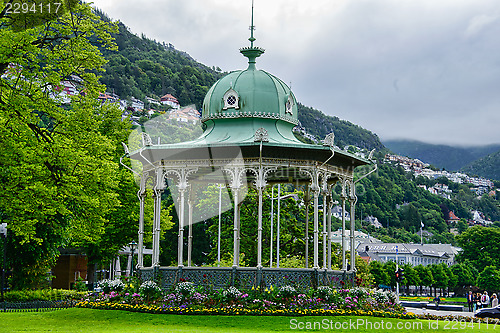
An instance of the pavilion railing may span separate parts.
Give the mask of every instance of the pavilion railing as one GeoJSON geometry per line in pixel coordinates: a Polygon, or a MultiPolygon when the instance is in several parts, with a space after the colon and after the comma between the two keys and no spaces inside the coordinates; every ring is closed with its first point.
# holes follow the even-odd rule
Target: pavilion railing
{"type": "Polygon", "coordinates": [[[75,307],[76,301],[30,301],[28,302],[0,302],[0,312],[41,312],[58,310],[63,309],[75,307]]]}
{"type": "Polygon", "coordinates": [[[288,285],[292,286],[299,291],[320,286],[330,286],[336,288],[342,288],[353,284],[355,273],[351,272],[317,269],[293,268],[264,268],[260,269],[252,267],[158,267],[156,268],[143,268],[139,270],[139,274],[141,281],[155,280],[159,282],[162,288],[166,290],[173,288],[177,283],[185,281],[193,282],[196,285],[203,285],[212,289],[224,289],[230,286],[234,286],[242,289],[249,289],[259,287],[264,288],[277,287],[288,285]]]}

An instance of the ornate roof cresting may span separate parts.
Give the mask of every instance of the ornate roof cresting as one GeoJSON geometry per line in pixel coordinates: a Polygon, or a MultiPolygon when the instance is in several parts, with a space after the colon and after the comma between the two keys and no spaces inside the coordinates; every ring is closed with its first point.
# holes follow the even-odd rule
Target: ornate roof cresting
{"type": "Polygon", "coordinates": [[[334,145],[334,140],[335,136],[333,132],[332,132],[328,134],[323,141],[323,145],[333,147],[334,145]]]}
{"type": "Polygon", "coordinates": [[[256,133],[255,131],[254,140],[256,142],[269,142],[269,137],[268,133],[266,129],[261,127],[262,128],[257,129],[256,133]]]}

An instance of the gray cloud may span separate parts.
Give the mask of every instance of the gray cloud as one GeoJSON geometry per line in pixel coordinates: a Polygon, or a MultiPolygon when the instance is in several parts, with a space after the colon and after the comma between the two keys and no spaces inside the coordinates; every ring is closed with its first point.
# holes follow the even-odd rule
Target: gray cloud
{"type": "MultiPolygon", "coordinates": [[[[500,142],[500,95],[497,90],[500,85],[500,43],[500,3],[496,0],[422,0],[418,1],[384,0],[318,0],[314,1],[284,0],[263,1],[256,0],[255,17],[257,45],[266,48],[266,53],[258,62],[258,67],[267,70],[289,83],[300,101],[330,114],[351,121],[375,132],[383,138],[407,138],[437,143],[460,144],[484,144],[500,142]]],[[[224,71],[245,68],[245,60],[238,52],[239,48],[248,44],[250,9],[250,1],[211,0],[152,0],[139,4],[129,0],[95,0],[95,5],[107,12],[112,18],[120,19],[136,33],[144,32],[150,38],[171,43],[206,65],[220,66],[224,71]]]]}

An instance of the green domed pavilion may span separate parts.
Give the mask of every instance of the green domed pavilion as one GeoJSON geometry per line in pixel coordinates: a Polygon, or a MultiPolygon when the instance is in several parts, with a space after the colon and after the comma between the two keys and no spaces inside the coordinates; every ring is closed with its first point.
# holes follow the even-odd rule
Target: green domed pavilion
{"type": "MultiPolygon", "coordinates": [[[[356,198],[353,174],[355,167],[373,163],[335,148],[333,134],[328,135],[323,145],[301,143],[293,134],[293,128],[298,124],[298,111],[296,99],[290,88],[282,80],[263,70],[257,69],[256,59],[264,53],[263,49],[254,46],[252,12],[251,45],[239,50],[248,60],[248,69],[231,72],[219,80],[209,89],[204,100],[202,112],[203,134],[196,140],[174,144],[153,144],[147,133],[143,133],[143,147],[127,156],[142,163],[140,190],[138,194],[140,205],[138,268],[145,279],[152,274],[161,274],[167,286],[177,283],[180,277],[196,283],[202,283],[204,274],[210,271],[221,286],[234,281],[243,281],[246,287],[284,284],[283,279],[306,286],[328,284],[332,277],[351,278],[355,275],[354,246],[354,220],[350,223],[350,248],[351,254],[349,271],[346,258],[346,249],[342,247],[343,259],[342,271],[333,271],[331,264],[331,227],[332,187],[339,181],[342,186],[341,200],[344,211],[346,202],[350,201],[351,213],[353,217],[356,198]],[[304,201],[307,212],[311,203],[314,211],[313,250],[313,267],[295,270],[262,267],[262,245],[263,233],[263,192],[268,186],[285,183],[306,187],[304,201]],[[192,189],[196,186],[205,186],[209,184],[220,184],[231,190],[234,205],[233,268],[203,268],[191,266],[191,253],[194,242],[192,232],[194,199],[192,189]],[[178,250],[178,267],[160,267],[159,259],[161,195],[168,183],[175,186],[178,194],[177,213],[179,217],[178,250]],[[259,195],[257,238],[257,254],[247,254],[257,256],[257,268],[242,268],[239,263],[240,237],[239,209],[246,186],[253,186],[259,195]],[[144,267],[143,260],[144,202],[147,181],[154,182],[153,258],[151,267],[144,267]],[[319,261],[320,224],[319,217],[319,195],[328,205],[330,214],[323,214],[322,229],[323,262],[321,268],[319,261]],[[184,229],[188,225],[187,250],[187,267],[183,265],[185,248],[184,229]]],[[[309,248],[309,229],[305,228],[306,245],[305,249],[306,259],[309,248]]],[[[345,230],[345,216],[341,223],[345,230]]]]}

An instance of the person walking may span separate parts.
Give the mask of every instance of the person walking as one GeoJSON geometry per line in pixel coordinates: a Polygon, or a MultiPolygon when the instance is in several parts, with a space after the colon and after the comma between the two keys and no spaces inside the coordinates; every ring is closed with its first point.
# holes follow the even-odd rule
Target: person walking
{"type": "Polygon", "coordinates": [[[498,306],[499,302],[499,301],[496,294],[494,294],[496,293],[492,294],[491,301],[491,307],[493,308],[497,306],[498,306]]]}
{"type": "Polygon", "coordinates": [[[467,295],[467,299],[468,307],[469,312],[473,312],[474,304],[474,296],[472,292],[473,291],[469,291],[467,295]]]}
{"type": "Polygon", "coordinates": [[[485,290],[481,297],[481,308],[487,308],[489,305],[490,298],[489,298],[487,290],[486,292],[485,290]]]}

